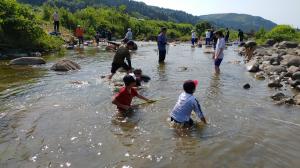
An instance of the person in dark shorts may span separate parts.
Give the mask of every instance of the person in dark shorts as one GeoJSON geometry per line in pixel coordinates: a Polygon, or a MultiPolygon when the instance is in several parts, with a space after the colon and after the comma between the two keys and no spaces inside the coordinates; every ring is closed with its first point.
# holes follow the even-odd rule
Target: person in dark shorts
{"type": "Polygon", "coordinates": [[[123,67],[127,72],[128,73],[132,70],[130,54],[129,50],[132,50],[134,46],[134,42],[132,41],[128,41],[125,46],[120,46],[117,50],[115,55],[114,56],[111,69],[111,75],[109,75],[108,79],[111,79],[116,72],[120,67],[123,67]],[[126,59],[128,64],[124,63],[125,59],[126,59]]]}
{"type": "Polygon", "coordinates": [[[223,52],[226,46],[225,45],[225,41],[224,36],[222,32],[223,31],[217,31],[215,34],[218,39],[217,41],[216,48],[214,55],[214,59],[215,69],[216,74],[219,74],[220,72],[220,71],[219,67],[223,59],[224,55],[224,53],[223,52]]]}
{"type": "Polygon", "coordinates": [[[244,34],[242,30],[239,29],[238,31],[238,35],[240,42],[243,42],[244,38],[244,34]]]}
{"type": "Polygon", "coordinates": [[[96,35],[95,36],[94,35],[97,46],[99,46],[99,44],[101,36],[99,32],[97,31],[96,35]]]}
{"type": "Polygon", "coordinates": [[[230,32],[228,28],[226,28],[225,42],[228,43],[229,41],[230,32]]]}
{"type": "Polygon", "coordinates": [[[166,27],[162,27],[161,29],[161,33],[158,36],[157,42],[158,46],[159,56],[159,63],[164,63],[164,62],[166,55],[166,51],[167,39],[166,35],[167,31],[167,28],[166,27]]]}

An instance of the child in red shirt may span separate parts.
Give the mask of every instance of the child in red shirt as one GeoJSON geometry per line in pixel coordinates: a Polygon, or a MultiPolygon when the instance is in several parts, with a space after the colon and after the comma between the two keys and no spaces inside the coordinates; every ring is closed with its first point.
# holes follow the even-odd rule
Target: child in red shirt
{"type": "Polygon", "coordinates": [[[152,101],[148,99],[143,96],[138,94],[137,92],[133,87],[137,86],[136,85],[136,81],[134,77],[130,75],[126,75],[123,79],[124,83],[125,83],[125,87],[121,88],[119,93],[115,95],[112,101],[112,103],[116,105],[118,109],[118,111],[122,113],[133,108],[131,105],[131,104],[133,97],[136,97],[144,100],[148,102],[150,102],[152,101]]]}

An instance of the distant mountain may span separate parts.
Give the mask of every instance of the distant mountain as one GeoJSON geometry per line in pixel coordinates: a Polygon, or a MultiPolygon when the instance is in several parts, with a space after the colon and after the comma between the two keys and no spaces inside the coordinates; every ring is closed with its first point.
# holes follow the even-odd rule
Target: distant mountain
{"type": "Polygon", "coordinates": [[[210,22],[212,22],[216,25],[223,27],[229,27],[235,29],[241,29],[247,32],[251,32],[249,31],[254,30],[256,31],[260,28],[262,27],[268,30],[269,30],[276,26],[276,24],[274,22],[270,21],[258,16],[254,16],[243,14],[229,13],[226,13],[222,14],[215,14],[199,16],[200,19],[202,20],[206,20],[210,22]]]}
{"type": "Polygon", "coordinates": [[[247,32],[253,30],[257,31],[259,28],[263,27],[268,30],[277,25],[269,20],[264,19],[260,17],[242,14],[236,14],[232,13],[224,14],[216,14],[200,16],[195,16],[182,11],[175,10],[162,8],[148,5],[144,3],[131,0],[18,0],[18,1],[35,5],[41,5],[46,2],[52,5],[55,5],[59,7],[63,7],[67,8],[72,11],[84,8],[88,6],[101,7],[118,7],[122,5],[126,5],[126,12],[133,16],[141,18],[159,20],[170,21],[184,23],[188,23],[195,24],[202,20],[206,20],[213,23],[217,27],[227,27],[235,29],[241,29],[247,32]]]}

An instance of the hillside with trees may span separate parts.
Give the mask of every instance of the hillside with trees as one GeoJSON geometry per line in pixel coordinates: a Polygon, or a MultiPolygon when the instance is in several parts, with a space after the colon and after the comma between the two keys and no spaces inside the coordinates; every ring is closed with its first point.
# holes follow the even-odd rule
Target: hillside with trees
{"type": "Polygon", "coordinates": [[[201,21],[208,21],[212,23],[216,27],[228,27],[232,29],[237,29],[241,28],[246,32],[257,31],[262,28],[269,30],[276,26],[276,24],[268,20],[255,16],[240,14],[231,13],[227,14],[216,14],[201,16],[195,16],[182,11],[168,9],[151,6],[147,5],[144,3],[131,0],[18,0],[21,2],[27,3],[35,5],[42,5],[44,2],[52,6],[63,7],[68,10],[74,12],[78,10],[83,9],[90,6],[93,7],[118,7],[123,5],[127,6],[125,12],[131,16],[136,17],[142,19],[147,19],[169,21],[179,23],[188,23],[194,25],[201,21]]]}

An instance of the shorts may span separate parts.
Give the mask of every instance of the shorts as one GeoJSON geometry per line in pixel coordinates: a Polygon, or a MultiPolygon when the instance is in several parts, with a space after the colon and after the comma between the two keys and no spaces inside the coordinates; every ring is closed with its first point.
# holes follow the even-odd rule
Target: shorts
{"type": "Polygon", "coordinates": [[[223,59],[218,59],[220,58],[216,59],[214,63],[215,65],[215,66],[219,67],[223,59]]]}
{"type": "Polygon", "coordinates": [[[171,117],[171,121],[177,123],[177,124],[181,124],[186,127],[190,127],[194,125],[194,122],[190,117],[189,121],[184,122],[180,122],[176,121],[173,117],[171,117]]]}
{"type": "Polygon", "coordinates": [[[125,63],[122,64],[112,63],[111,73],[116,73],[117,70],[121,67],[122,67],[126,70],[129,71],[131,68],[125,63]]]}

